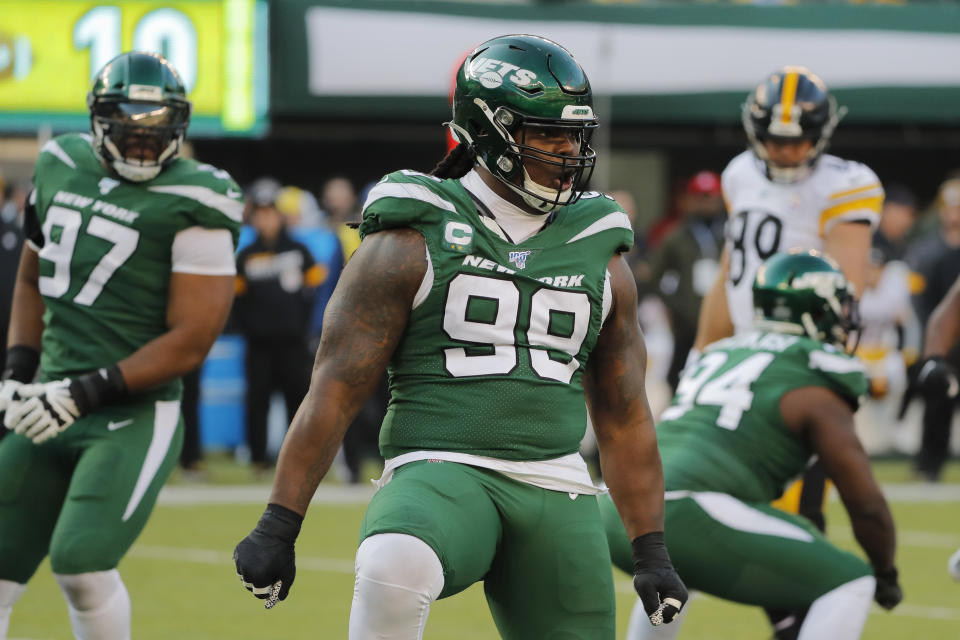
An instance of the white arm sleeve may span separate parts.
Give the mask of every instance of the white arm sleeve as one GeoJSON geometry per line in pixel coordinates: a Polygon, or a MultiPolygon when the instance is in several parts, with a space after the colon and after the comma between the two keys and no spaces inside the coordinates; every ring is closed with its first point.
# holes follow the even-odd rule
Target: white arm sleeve
{"type": "Polygon", "coordinates": [[[211,229],[195,226],[181,231],[175,236],[171,251],[171,272],[203,275],[236,275],[236,267],[233,240],[230,231],[226,229],[211,229]]]}

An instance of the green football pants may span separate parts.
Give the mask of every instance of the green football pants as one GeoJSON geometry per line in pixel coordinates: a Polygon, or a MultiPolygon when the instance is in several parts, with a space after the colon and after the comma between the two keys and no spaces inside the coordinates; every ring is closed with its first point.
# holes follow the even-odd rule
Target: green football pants
{"type": "Polygon", "coordinates": [[[589,495],[573,496],[516,482],[494,471],[450,462],[420,461],[398,468],[392,480],[371,499],[361,528],[360,541],[379,533],[403,533],[424,540],[438,555],[443,568],[445,582],[440,598],[458,593],[477,581],[482,581],[493,618],[502,637],[511,640],[613,640],[615,633],[615,602],[610,561],[596,497],[589,495]]]}
{"type": "Polygon", "coordinates": [[[131,402],[106,407],[79,420],[53,439],[37,446],[24,436],[9,433],[0,443],[0,578],[26,584],[48,552],[53,571],[64,575],[114,569],[144,527],[161,488],[176,463],[182,443],[183,433],[179,401],[131,402]]]}
{"type": "MultiPolygon", "coordinates": [[[[806,519],[760,503],[745,503],[727,494],[704,492],[679,492],[668,492],[665,504],[665,541],[673,563],[688,588],[702,591],[721,598],[746,604],[793,610],[805,608],[822,595],[843,584],[872,573],[870,567],[855,555],[836,548],[806,519]]],[[[629,573],[633,572],[630,542],[610,497],[604,496],[600,504],[614,565],[629,573]]]]}

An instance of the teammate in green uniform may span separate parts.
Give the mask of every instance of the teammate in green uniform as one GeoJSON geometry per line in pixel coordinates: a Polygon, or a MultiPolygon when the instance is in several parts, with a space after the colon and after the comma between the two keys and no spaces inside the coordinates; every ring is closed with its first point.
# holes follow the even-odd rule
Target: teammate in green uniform
{"type": "MultiPolygon", "coordinates": [[[[927,412],[941,421],[940,435],[948,433],[953,419],[955,405],[960,394],[960,374],[949,359],[951,353],[960,343],[960,278],[958,278],[934,310],[927,322],[924,334],[923,358],[917,367],[902,401],[901,415],[915,395],[924,399],[927,412]],[[931,414],[931,408],[937,412],[931,414]]],[[[960,548],[948,559],[948,572],[954,580],[960,581],[960,548]]]]}
{"type": "Polygon", "coordinates": [[[588,79],[570,53],[552,41],[526,34],[491,39],[469,55],[458,73],[451,127],[460,143],[429,175],[406,170],[389,174],[369,193],[360,230],[364,240],[345,269],[329,305],[310,389],[283,444],[270,503],[255,530],[237,546],[234,559],[243,584],[271,606],[286,596],[294,577],[293,545],[309,501],[331,462],[347,426],[388,365],[391,397],[379,440],[387,466],[361,527],[349,638],[420,639],[431,603],[482,581],[495,622],[503,638],[610,639],[614,637],[614,593],[597,494],[578,449],[587,421],[586,396],[597,433],[604,473],[633,543],[636,587],[655,621],[670,621],[687,597],[662,545],[662,473],[644,388],[645,350],[637,324],[635,283],[621,254],[633,243],[629,220],[613,199],[581,190],[596,160],[588,139],[596,124],[588,79]]]}
{"type": "MultiPolygon", "coordinates": [[[[857,323],[854,303],[846,279],[834,263],[812,250],[775,254],[759,270],[753,288],[757,319],[756,330],[710,344],[684,373],[671,406],[664,412],[656,429],[666,477],[666,544],[680,574],[688,586],[735,602],[807,613],[794,638],[844,640],[859,638],[872,598],[889,610],[902,599],[894,563],[895,529],[888,506],[870,471],[868,460],[853,430],[853,413],[867,386],[861,363],[841,350],[857,323]],[[854,535],[869,558],[869,565],[853,554],[837,549],[805,518],[773,508],[768,503],[818,455],[838,489],[852,522],[854,535]]],[[[614,564],[625,570],[629,563],[629,544],[612,504],[601,504],[614,564]]],[[[674,637],[679,624],[663,633],[634,615],[628,635],[631,640],[674,637]]]]}
{"type": "Polygon", "coordinates": [[[93,134],[59,135],[41,147],[25,220],[27,242],[19,265],[0,400],[5,425],[14,431],[0,442],[0,637],[5,637],[12,607],[45,555],[66,598],[75,637],[81,640],[122,640],[130,637],[130,600],[116,567],[147,521],[159,491],[176,462],[182,441],[179,376],[199,366],[225,322],[232,299],[235,268],[233,256],[243,206],[238,187],[227,173],[179,155],[191,111],[182,81],[167,61],[157,55],[134,52],[114,57],[96,76],[88,98],[93,134]]]}

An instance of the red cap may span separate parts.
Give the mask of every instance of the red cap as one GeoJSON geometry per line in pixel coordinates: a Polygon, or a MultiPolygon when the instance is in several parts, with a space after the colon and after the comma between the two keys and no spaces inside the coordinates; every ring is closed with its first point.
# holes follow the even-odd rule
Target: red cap
{"type": "Polygon", "coordinates": [[[720,196],[722,192],[720,176],[716,173],[708,170],[704,170],[699,172],[690,178],[687,183],[685,191],[689,194],[720,196]]]}

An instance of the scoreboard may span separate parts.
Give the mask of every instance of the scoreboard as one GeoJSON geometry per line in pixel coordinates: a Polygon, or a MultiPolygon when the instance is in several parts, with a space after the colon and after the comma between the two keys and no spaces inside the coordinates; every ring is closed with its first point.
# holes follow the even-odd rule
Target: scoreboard
{"type": "Polygon", "coordinates": [[[158,52],[172,63],[184,80],[193,108],[190,130],[191,136],[256,135],[266,127],[269,87],[267,41],[267,8],[265,0],[192,0],[176,2],[149,0],[121,0],[110,3],[75,0],[4,0],[0,18],[0,133],[35,131],[46,126],[58,130],[86,129],[89,125],[85,99],[94,74],[109,60],[127,49],[158,52]]]}

